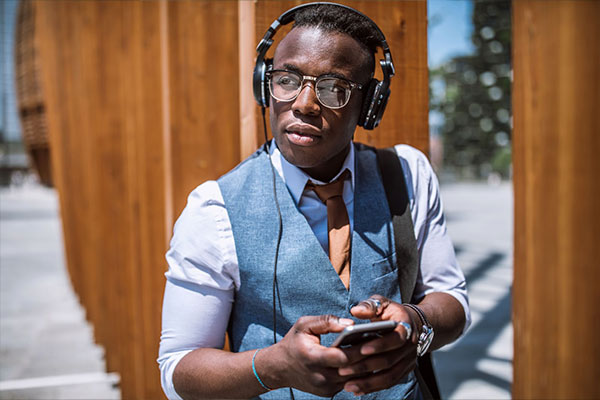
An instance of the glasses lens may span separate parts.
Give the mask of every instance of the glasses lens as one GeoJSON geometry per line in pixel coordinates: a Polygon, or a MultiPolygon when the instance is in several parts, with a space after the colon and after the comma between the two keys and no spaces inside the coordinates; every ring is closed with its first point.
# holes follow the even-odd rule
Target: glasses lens
{"type": "Polygon", "coordinates": [[[340,108],[346,105],[350,97],[351,91],[352,89],[349,82],[342,79],[334,78],[322,78],[317,81],[317,94],[320,101],[326,106],[330,108],[340,108]]]}
{"type": "Polygon", "coordinates": [[[284,101],[293,99],[297,95],[302,83],[302,76],[290,71],[274,71],[270,73],[270,88],[272,96],[277,99],[284,101]]]}

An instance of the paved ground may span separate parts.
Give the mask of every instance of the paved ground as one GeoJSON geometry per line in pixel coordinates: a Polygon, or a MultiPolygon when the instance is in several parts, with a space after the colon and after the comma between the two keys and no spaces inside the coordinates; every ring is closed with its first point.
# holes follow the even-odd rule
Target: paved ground
{"type": "Polygon", "coordinates": [[[442,186],[448,229],[454,243],[459,261],[466,275],[473,321],[471,327],[464,337],[455,343],[435,353],[435,359],[443,398],[470,399],[501,399],[510,398],[512,375],[512,332],[511,313],[512,261],[512,187],[508,184],[493,186],[482,184],[453,184],[442,186]]]}
{"type": "MultiPolygon", "coordinates": [[[[55,191],[28,184],[18,189],[0,189],[0,399],[119,399],[118,376],[104,373],[103,350],[93,344],[91,329],[84,319],[84,313],[73,293],[65,269],[55,191]]],[[[512,194],[510,185],[490,186],[483,184],[449,184],[442,187],[449,229],[457,248],[459,260],[467,276],[473,314],[473,325],[467,334],[455,344],[436,353],[435,358],[443,397],[457,399],[492,399],[509,398],[512,375],[512,326],[510,322],[510,293],[512,277],[512,194]]]]}
{"type": "Polygon", "coordinates": [[[0,399],[120,399],[119,391],[112,386],[118,377],[104,373],[103,349],[93,344],[91,327],[85,322],[84,313],[74,295],[65,269],[59,216],[57,210],[57,198],[54,191],[29,184],[19,189],[0,188],[0,399]]]}

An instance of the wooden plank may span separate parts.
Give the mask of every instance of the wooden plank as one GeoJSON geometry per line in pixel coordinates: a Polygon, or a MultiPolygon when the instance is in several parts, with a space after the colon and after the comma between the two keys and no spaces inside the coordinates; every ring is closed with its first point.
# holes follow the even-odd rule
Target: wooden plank
{"type": "Polygon", "coordinates": [[[239,71],[240,96],[239,100],[240,108],[240,159],[245,159],[253,153],[263,141],[259,139],[258,129],[262,126],[262,121],[257,121],[257,116],[256,112],[257,106],[253,96],[253,91],[252,72],[255,66],[256,50],[257,43],[255,43],[255,3],[248,1],[238,1],[238,15],[239,71]]]}
{"type": "Polygon", "coordinates": [[[109,369],[120,372],[123,398],[157,398],[161,392],[156,359],[160,329],[160,305],[164,283],[164,253],[166,249],[164,166],[160,48],[160,4],[156,2],[64,2],[38,2],[43,19],[44,86],[47,90],[48,109],[52,146],[56,150],[53,160],[61,202],[68,262],[73,263],[82,276],[78,291],[94,325],[97,339],[105,346],[109,369]]]}
{"type": "Polygon", "coordinates": [[[513,398],[600,398],[600,348],[596,336],[600,327],[599,292],[596,288],[600,273],[597,263],[597,243],[600,236],[600,214],[598,210],[600,158],[599,118],[600,98],[600,3],[587,1],[524,1],[513,1],[514,75],[513,109],[514,113],[515,260],[513,301],[514,339],[514,375],[513,398]]]}
{"type": "Polygon", "coordinates": [[[199,184],[210,179],[216,179],[236,165],[240,159],[240,136],[238,42],[238,2],[200,1],[179,1],[168,3],[170,108],[171,130],[170,135],[173,184],[173,199],[174,215],[178,216],[185,205],[188,194],[199,184]]]}

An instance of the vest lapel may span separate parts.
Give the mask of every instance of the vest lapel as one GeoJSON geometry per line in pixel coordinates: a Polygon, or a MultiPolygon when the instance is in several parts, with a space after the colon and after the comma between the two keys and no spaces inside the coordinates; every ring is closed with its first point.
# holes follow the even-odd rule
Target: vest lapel
{"type": "Polygon", "coordinates": [[[352,239],[352,250],[350,292],[350,301],[356,303],[376,293],[390,298],[394,298],[399,295],[399,291],[395,274],[396,270],[394,247],[394,240],[389,209],[378,169],[376,157],[374,151],[356,149],[356,167],[354,203],[354,229],[352,239]],[[393,279],[381,279],[388,274],[393,279]]]}

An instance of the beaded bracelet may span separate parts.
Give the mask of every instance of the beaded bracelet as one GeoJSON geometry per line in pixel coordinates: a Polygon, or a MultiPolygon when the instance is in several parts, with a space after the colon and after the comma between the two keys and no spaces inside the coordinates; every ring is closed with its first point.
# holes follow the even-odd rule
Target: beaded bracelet
{"type": "Polygon", "coordinates": [[[272,390],[272,389],[265,385],[260,378],[256,370],[255,363],[255,358],[260,349],[257,349],[254,353],[252,359],[252,369],[255,376],[260,385],[265,389],[269,391],[272,390]]]}

